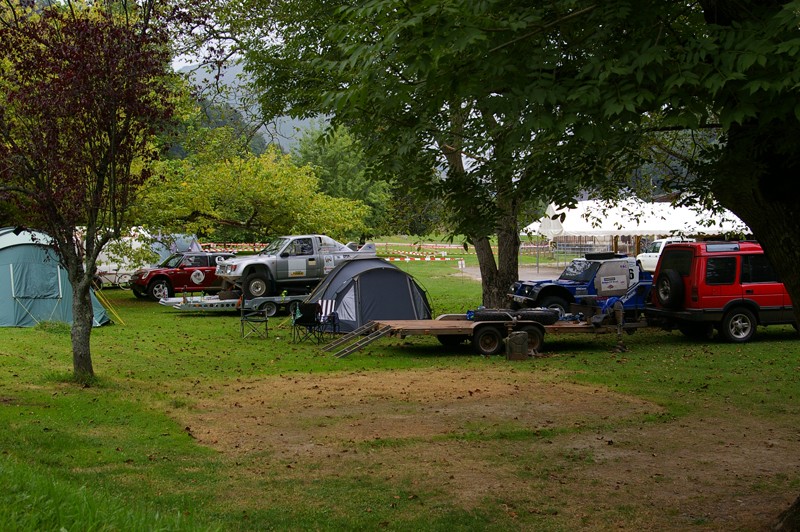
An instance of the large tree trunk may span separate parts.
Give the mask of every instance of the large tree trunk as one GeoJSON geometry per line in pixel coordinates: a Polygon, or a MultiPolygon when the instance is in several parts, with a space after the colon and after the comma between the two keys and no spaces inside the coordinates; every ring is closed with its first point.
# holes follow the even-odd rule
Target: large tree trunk
{"type": "Polygon", "coordinates": [[[800,246],[796,240],[800,232],[800,184],[797,180],[800,175],[800,160],[781,151],[782,140],[800,138],[800,123],[793,117],[779,121],[774,121],[768,129],[757,129],[755,125],[736,126],[731,128],[719,172],[728,178],[716,180],[713,192],[720,203],[741,218],[751,229],[783,281],[792,300],[795,317],[800,324],[800,246]]]}
{"type": "MultiPolygon", "coordinates": [[[[793,303],[794,318],[800,323],[800,248],[796,238],[800,233],[800,205],[797,200],[798,194],[797,176],[800,176],[800,165],[797,160],[775,150],[782,135],[793,135],[785,138],[797,139],[800,127],[794,119],[790,117],[788,125],[785,121],[775,125],[774,132],[767,135],[755,136],[747,126],[731,128],[721,171],[728,172],[729,179],[716,181],[714,189],[715,195],[721,204],[736,214],[750,227],[784,283],[793,303]]],[[[789,531],[800,530],[800,497],[779,518],[774,530],[789,531]]]]}
{"type": "MultiPolygon", "coordinates": [[[[779,118],[768,119],[773,102],[765,101],[762,115],[740,125],[733,125],[728,131],[722,159],[713,177],[712,191],[719,202],[740,217],[751,229],[783,281],[792,301],[795,319],[800,324],[800,247],[797,243],[797,237],[800,233],[800,182],[800,162],[798,158],[797,141],[800,136],[800,124],[794,114],[789,112],[773,113],[779,118]]],[[[726,26],[755,17],[771,17],[786,1],[741,2],[734,0],[701,0],[706,22],[726,26]]],[[[779,518],[774,530],[800,530],[800,497],[779,518]]],[[[716,103],[720,107],[736,108],[739,104],[737,96],[738,85],[732,84],[729,92],[721,92],[716,103]]],[[[788,93],[784,98],[792,98],[788,93]]]]}
{"type": "Polygon", "coordinates": [[[488,237],[473,238],[481,274],[483,305],[488,308],[504,308],[508,306],[508,294],[512,283],[518,280],[519,249],[520,243],[516,206],[516,201],[508,201],[508,207],[499,209],[500,215],[496,222],[497,226],[496,233],[498,248],[496,260],[488,237]]]}
{"type": "MultiPolygon", "coordinates": [[[[755,123],[732,127],[728,133],[728,140],[719,170],[728,179],[718,179],[714,184],[714,193],[721,204],[736,214],[749,226],[784,283],[793,303],[794,318],[800,323],[800,247],[797,242],[797,237],[800,233],[800,210],[798,178],[800,174],[800,161],[795,157],[789,156],[781,147],[786,139],[794,141],[800,137],[800,124],[793,116],[771,122],[769,129],[759,129],[755,123]]],[[[774,530],[800,530],[800,497],[779,518],[774,530]]]]}

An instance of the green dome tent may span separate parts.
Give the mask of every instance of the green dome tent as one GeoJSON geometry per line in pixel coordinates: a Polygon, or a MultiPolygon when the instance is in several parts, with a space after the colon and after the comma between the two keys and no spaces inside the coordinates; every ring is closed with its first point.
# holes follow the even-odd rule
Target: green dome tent
{"type": "MultiPolygon", "coordinates": [[[[40,322],[51,321],[72,323],[72,309],[73,291],[66,272],[60,265],[54,251],[45,245],[50,240],[47,235],[26,230],[15,232],[14,227],[0,228],[0,327],[32,327],[40,322]]],[[[92,291],[92,300],[95,326],[100,326],[110,321],[104,308],[95,297],[92,291]]]]}

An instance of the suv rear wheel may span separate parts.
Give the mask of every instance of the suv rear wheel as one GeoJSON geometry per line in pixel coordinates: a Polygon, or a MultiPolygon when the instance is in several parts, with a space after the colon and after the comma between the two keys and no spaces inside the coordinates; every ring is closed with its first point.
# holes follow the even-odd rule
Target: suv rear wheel
{"type": "Polygon", "coordinates": [[[727,341],[740,343],[749,341],[755,335],[756,329],[756,319],[754,314],[749,310],[745,308],[735,308],[725,314],[720,326],[720,333],[727,341]]]}
{"type": "Polygon", "coordinates": [[[669,269],[660,273],[656,282],[656,296],[660,304],[666,308],[676,308],[680,306],[683,301],[684,293],[684,287],[681,275],[675,270],[669,269]]]}

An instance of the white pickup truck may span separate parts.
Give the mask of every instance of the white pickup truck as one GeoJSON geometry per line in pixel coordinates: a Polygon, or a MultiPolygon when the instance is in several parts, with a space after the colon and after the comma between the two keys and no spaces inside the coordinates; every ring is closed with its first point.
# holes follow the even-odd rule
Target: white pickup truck
{"type": "Polygon", "coordinates": [[[234,285],[242,290],[245,299],[268,296],[275,296],[283,293],[292,294],[306,294],[339,263],[361,256],[376,256],[376,249],[374,243],[368,243],[356,250],[354,246],[342,244],[326,235],[310,235],[284,236],[275,239],[265,248],[257,254],[240,256],[220,262],[217,267],[216,276],[222,278],[225,283],[234,285]]]}
{"type": "Polygon", "coordinates": [[[665,246],[672,243],[689,242],[694,242],[696,239],[679,237],[670,237],[662,239],[656,239],[645,247],[640,254],[636,256],[636,260],[644,271],[650,272],[654,272],[660,256],[665,246]]]}

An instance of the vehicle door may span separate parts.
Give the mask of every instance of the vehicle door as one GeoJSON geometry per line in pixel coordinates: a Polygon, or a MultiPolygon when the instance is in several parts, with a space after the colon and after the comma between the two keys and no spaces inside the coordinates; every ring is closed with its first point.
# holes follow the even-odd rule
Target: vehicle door
{"type": "Polygon", "coordinates": [[[791,319],[791,302],[784,287],[764,253],[742,255],[741,285],[744,298],[755,302],[759,308],[759,316],[762,323],[784,322],[791,319]]]}
{"type": "Polygon", "coordinates": [[[741,285],[738,281],[738,276],[740,257],[736,256],[707,256],[705,260],[704,282],[698,283],[697,294],[702,307],[707,310],[722,310],[730,301],[734,301],[743,297],[741,285]]]}
{"type": "Polygon", "coordinates": [[[209,286],[215,277],[214,274],[215,267],[209,267],[208,257],[205,255],[186,255],[183,260],[173,283],[173,286],[177,289],[181,289],[185,286],[187,290],[194,291],[201,290],[209,286]]]}
{"type": "Polygon", "coordinates": [[[320,263],[320,269],[319,276],[323,277],[332,271],[335,266],[353,256],[353,250],[350,248],[324,235],[319,235],[314,237],[317,247],[317,256],[320,263]]]}
{"type": "Polygon", "coordinates": [[[277,264],[278,278],[281,280],[300,281],[317,279],[321,277],[320,272],[321,266],[314,251],[313,240],[309,237],[301,237],[290,240],[280,253],[277,264]]]}

